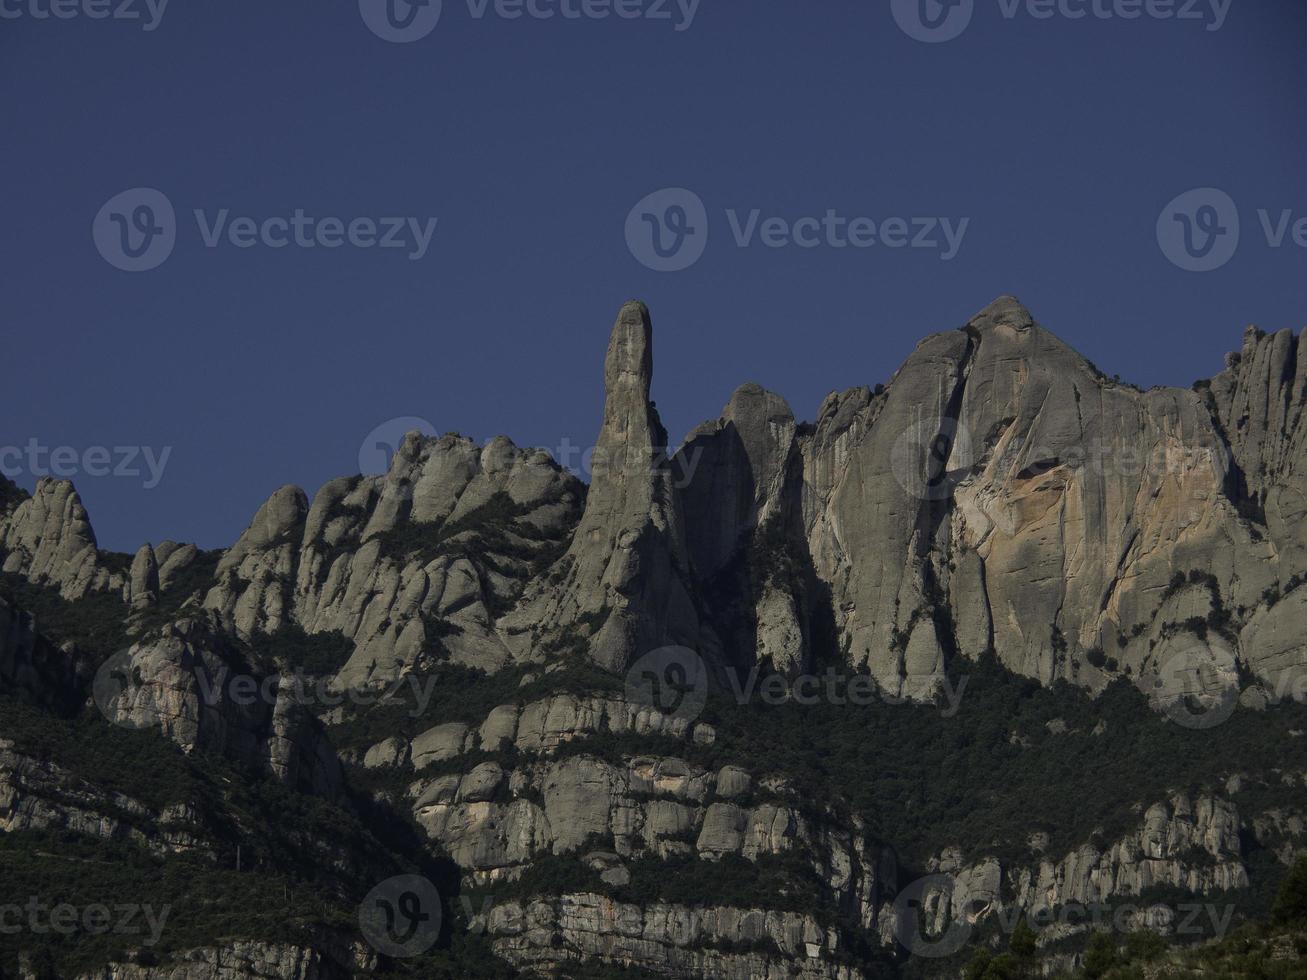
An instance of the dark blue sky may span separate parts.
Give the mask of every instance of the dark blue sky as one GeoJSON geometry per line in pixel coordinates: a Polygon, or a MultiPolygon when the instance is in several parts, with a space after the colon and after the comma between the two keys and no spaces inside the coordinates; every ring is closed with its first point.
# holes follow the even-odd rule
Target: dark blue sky
{"type": "Polygon", "coordinates": [[[1307,6],[1282,0],[1233,0],[1218,31],[1207,0],[1193,7],[1205,20],[1041,17],[1013,0],[976,0],[967,29],[947,43],[923,43],[899,29],[888,0],[702,0],[687,30],[673,1],[672,20],[476,16],[465,0],[445,0],[438,25],[420,41],[390,44],[369,31],[356,1],[171,2],[157,25],[85,16],[39,19],[51,0],[4,0],[0,31],[5,361],[0,446],[172,448],[159,486],[145,490],[146,477],[76,475],[103,547],[126,550],[167,537],[227,545],[278,484],[317,485],[358,469],[359,444],[378,423],[410,415],[482,439],[504,432],[523,445],[588,444],[599,427],[605,338],[620,302],[635,295],[651,304],[656,328],[655,396],[673,439],[719,410],[736,384],[753,379],[783,394],[808,419],[828,390],[885,381],[924,333],[956,326],[999,293],[1016,293],[1041,321],[1109,372],[1143,384],[1185,384],[1216,372],[1248,322],[1273,330],[1307,323],[1307,247],[1268,245],[1257,212],[1307,218],[1307,6]],[[405,249],[206,246],[193,210],[236,217],[438,218],[428,252],[413,262],[405,249]],[[736,247],[727,210],[743,221],[772,217],[969,218],[955,257],[928,248],[854,247],[736,247]],[[91,225],[111,197],[138,186],[159,189],[176,209],[176,250],[150,272],[120,272],[97,252],[91,225]],[[704,202],[709,233],[703,257],[682,272],[654,272],[634,258],[624,234],[628,213],[648,193],[686,187],[704,202]],[[1184,272],[1158,246],[1158,217],[1177,194],[1208,186],[1228,193],[1242,222],[1238,251],[1214,272],[1184,272]]]}

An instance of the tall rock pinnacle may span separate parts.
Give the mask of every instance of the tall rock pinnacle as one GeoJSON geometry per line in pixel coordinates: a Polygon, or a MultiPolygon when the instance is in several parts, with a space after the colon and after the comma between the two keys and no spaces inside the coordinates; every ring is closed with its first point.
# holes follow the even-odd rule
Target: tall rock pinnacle
{"type": "Polygon", "coordinates": [[[628,301],[620,310],[611,335],[605,358],[605,432],[610,423],[618,419],[623,412],[647,408],[652,376],[652,325],[647,307],[639,301],[628,301]]]}
{"type": "Polygon", "coordinates": [[[689,593],[689,572],[683,529],[667,448],[666,433],[649,398],[652,369],[652,326],[646,305],[633,300],[622,307],[613,328],[605,360],[605,401],[603,421],[593,456],[592,480],[585,510],[570,547],[553,572],[554,585],[540,584],[505,624],[512,644],[523,656],[550,656],[566,650],[587,651],[590,657],[606,669],[618,671],[642,654],[665,644],[698,645],[699,620],[689,593]]]}

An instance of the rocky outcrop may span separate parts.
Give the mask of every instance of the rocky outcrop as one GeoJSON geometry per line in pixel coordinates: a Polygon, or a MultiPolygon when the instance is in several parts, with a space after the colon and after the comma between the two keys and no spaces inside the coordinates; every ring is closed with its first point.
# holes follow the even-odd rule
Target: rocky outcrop
{"type": "Polygon", "coordinates": [[[1248,619],[1238,635],[1239,656],[1255,676],[1263,679],[1277,700],[1289,697],[1301,700],[1307,689],[1307,590],[1295,587],[1293,591],[1270,602],[1264,602],[1248,619]]]}
{"type": "MultiPolygon", "coordinates": [[[[42,477],[29,497],[7,482],[8,490],[0,485],[0,571],[21,576],[33,584],[54,590],[65,600],[74,601],[101,592],[116,593],[135,610],[143,609],[157,601],[160,589],[159,569],[154,549],[145,543],[134,556],[100,552],[88,515],[72,482],[42,477]]],[[[173,572],[184,566],[182,562],[174,562],[173,572]]],[[[171,549],[179,547],[173,542],[163,543],[171,549]]],[[[196,548],[187,546],[193,556],[196,548]]]]}
{"type": "Polygon", "coordinates": [[[128,589],[128,598],[133,609],[141,609],[149,606],[157,601],[160,585],[158,562],[153,548],[147,543],[140,548],[133,559],[129,574],[128,589]]]}
{"type": "Polygon", "coordinates": [[[217,584],[210,590],[204,602],[205,608],[217,611],[227,627],[247,637],[259,630],[272,632],[288,621],[296,559],[302,538],[308,503],[304,492],[297,487],[285,486],[275,492],[257,511],[251,523],[232,547],[223,554],[216,571],[217,584]]]}
{"type": "MultiPolygon", "coordinates": [[[[1196,394],[1172,390],[1141,393],[1101,377],[1089,363],[1041,328],[1015,300],[1004,297],[976,316],[963,330],[924,340],[892,380],[872,424],[848,457],[823,510],[809,517],[818,572],[831,583],[841,633],[851,661],[866,662],[882,683],[910,694],[928,689],[953,644],[971,654],[992,647],[1009,667],[1048,683],[1060,676],[1086,683],[1090,671],[1078,676],[1077,654],[1095,647],[1115,649],[1139,622],[1147,626],[1174,569],[1214,571],[1229,595],[1235,585],[1249,589],[1234,567],[1267,559],[1222,493],[1221,440],[1196,394]],[[950,620],[957,628],[952,637],[940,627],[950,620]]],[[[1140,668],[1148,651],[1127,646],[1125,657],[1140,668]]],[[[815,463],[809,469],[839,473],[840,467],[815,463]]]]}
{"type": "Polygon", "coordinates": [[[1304,404],[1307,399],[1307,354],[1292,331],[1285,329],[1269,335],[1251,326],[1244,333],[1241,349],[1226,356],[1226,369],[1197,388],[1207,398],[1233,456],[1232,489],[1246,496],[1246,513],[1265,528],[1282,552],[1290,569],[1303,567],[1307,542],[1307,493],[1301,483],[1307,461],[1307,427],[1304,423],[1304,404]]]}
{"type": "Polygon", "coordinates": [[[634,964],[661,975],[718,977],[745,980],[756,977],[832,978],[852,980],[865,974],[838,961],[840,946],[836,931],[801,913],[722,907],[696,908],[659,904],[644,907],[621,903],[597,894],[583,893],[496,905],[484,919],[495,952],[513,964],[536,971],[566,974],[567,964],[586,960],[621,965],[634,964]]]}
{"type": "Polygon", "coordinates": [[[741,670],[762,662],[787,675],[797,675],[809,665],[810,598],[801,578],[811,564],[800,553],[803,536],[800,520],[801,476],[796,421],[785,400],[753,383],[736,389],[720,418],[692,430],[674,459],[686,517],[686,534],[700,593],[705,596],[728,663],[741,670]]]}
{"type": "Polygon", "coordinates": [[[200,555],[199,549],[193,544],[165,540],[153,549],[158,579],[158,588],[162,591],[167,591],[175,584],[181,573],[190,568],[200,555]]]}
{"type": "Polygon", "coordinates": [[[771,517],[784,517],[794,503],[796,468],[796,421],[785,399],[755,384],[744,384],[733,393],[719,420],[704,423],[690,433],[675,458],[685,506],[687,543],[698,575],[706,581],[713,578],[736,556],[750,534],[771,517]]]}
{"type": "Polygon", "coordinates": [[[1280,863],[1289,867],[1297,857],[1307,853],[1307,818],[1300,809],[1292,807],[1268,809],[1251,820],[1253,834],[1259,845],[1271,849],[1280,863]]]}
{"type": "Polygon", "coordinates": [[[479,725],[451,722],[432,727],[409,741],[391,737],[368,748],[363,759],[366,767],[411,764],[415,770],[474,751],[498,752],[506,749],[530,755],[549,754],[565,744],[606,734],[662,735],[693,740],[697,744],[712,744],[716,733],[710,724],[663,713],[652,707],[612,696],[555,694],[524,704],[506,704],[495,707],[479,725]]]}
{"type": "Polygon", "coordinates": [[[674,757],[633,756],[618,764],[582,754],[538,761],[507,768],[496,762],[481,763],[465,771],[416,781],[408,790],[415,819],[473,882],[480,885],[514,879],[541,855],[582,854],[598,845],[612,852],[606,870],[622,872],[622,862],[643,858],[691,857],[709,863],[730,855],[751,861],[788,854],[809,869],[834,904],[868,929],[875,925],[882,901],[895,887],[895,862],[892,852],[868,839],[861,825],[807,805],[784,780],[757,777],[735,766],[708,771],[674,757]]]}
{"type": "Polygon", "coordinates": [[[37,484],[33,495],[20,503],[0,521],[0,555],[3,559],[2,571],[20,574],[35,584],[47,585],[58,590],[65,599],[77,599],[92,591],[124,590],[128,583],[124,574],[110,570],[103,561],[86,510],[71,482],[42,478],[37,484]]]}
{"type": "Polygon", "coordinates": [[[803,463],[802,514],[816,574],[831,588],[831,606],[847,661],[865,665],[892,692],[924,697],[932,688],[949,657],[993,649],[1010,668],[1049,683],[1061,677],[1095,688],[1112,676],[1090,662],[1091,651],[1106,651],[1118,668],[1140,676],[1158,671],[1157,636],[1174,622],[1161,606],[1175,574],[1203,574],[1221,612],[1253,608],[1284,565],[1276,549],[1231,497],[1223,429],[1201,394],[1169,388],[1142,392],[1108,378],[1042,328],[1013,298],[1001,298],[961,329],[923,340],[881,395],[860,388],[828,399],[812,432],[799,438],[803,463]]]}
{"type": "Polygon", "coordinates": [[[769,664],[772,669],[788,677],[794,677],[804,672],[809,664],[805,611],[800,604],[802,599],[776,581],[768,581],[756,607],[755,662],[769,664]]]}
{"type": "Polygon", "coordinates": [[[157,813],[138,800],[118,792],[108,792],[55,764],[19,750],[11,740],[0,739],[0,832],[11,833],[34,830],[66,831],[104,839],[130,841],[162,855],[182,852],[212,855],[208,843],[194,831],[201,818],[192,807],[180,803],[157,813]]]}
{"type": "Polygon", "coordinates": [[[98,970],[80,975],[77,980],[342,980],[353,975],[353,971],[314,948],[282,943],[239,941],[222,946],[204,947],[175,954],[164,964],[147,966],[131,963],[115,963],[98,970]]]}
{"type": "Polygon", "coordinates": [[[343,791],[339,763],[320,725],[302,702],[302,689],[280,677],[269,667],[248,662],[241,651],[199,621],[187,620],[170,626],[114,657],[102,667],[96,679],[95,696],[99,708],[113,723],[137,729],[155,729],[188,752],[211,752],[267,771],[284,784],[334,800],[343,791]]]}
{"type": "Polygon", "coordinates": [[[667,435],[649,398],[652,371],[652,326],[646,306],[632,301],[621,308],[612,332],[604,364],[605,398],[603,420],[593,456],[593,475],[584,513],[564,557],[505,624],[512,643],[522,653],[577,649],[608,670],[621,671],[638,656],[664,645],[702,646],[705,640],[695,605],[681,508],[669,455],[667,435]]]}
{"type": "MultiPolygon", "coordinates": [[[[930,875],[921,898],[926,933],[940,935],[952,921],[977,918],[1006,911],[1037,915],[1066,907],[1101,908],[1143,895],[1159,885],[1198,895],[1248,888],[1250,882],[1241,840],[1241,821],[1237,806],[1223,797],[1178,795],[1147,808],[1137,829],[1104,848],[1087,842],[1056,860],[1040,858],[1029,864],[1004,862],[992,857],[968,863],[956,849],[943,854],[929,864],[930,875]]],[[[882,910],[882,935],[893,937],[903,910],[897,903],[882,910]]]]}
{"type": "Polygon", "coordinates": [[[385,477],[346,477],[325,483],[311,505],[296,487],[281,488],[259,511],[249,529],[223,558],[204,605],[218,612],[227,626],[245,637],[295,624],[310,633],[339,632],[355,643],[354,653],[338,676],[342,686],[381,685],[423,660],[449,660],[494,672],[514,655],[497,631],[497,621],[512,606],[529,581],[561,553],[585,494],[584,487],[540,450],[522,450],[501,436],[482,446],[454,434],[431,440],[411,432],[399,448],[385,477]]]}
{"type": "Polygon", "coordinates": [[[1238,809],[1230,802],[1218,797],[1177,795],[1167,802],[1154,804],[1145,812],[1141,828],[1101,850],[1087,843],[1057,862],[1042,861],[1036,869],[1023,869],[1010,877],[1014,881],[1018,904],[1025,908],[1054,907],[1071,902],[1086,904],[1139,895],[1152,886],[1165,885],[1198,894],[1248,887],[1249,877],[1243,860],[1238,809]]]}

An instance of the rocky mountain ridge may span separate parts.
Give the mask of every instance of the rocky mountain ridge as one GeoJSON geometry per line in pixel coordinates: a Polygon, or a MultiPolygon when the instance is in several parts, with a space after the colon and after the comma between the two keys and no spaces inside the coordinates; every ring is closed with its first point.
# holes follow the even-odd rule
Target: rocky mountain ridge
{"type": "MultiPolygon", "coordinates": [[[[215,553],[167,540],[124,556],[101,551],[73,485],[42,479],[30,496],[8,485],[0,495],[0,695],[23,703],[22,724],[64,726],[87,714],[194,758],[212,758],[357,819],[394,821],[407,844],[378,863],[446,862],[445,892],[489,896],[491,910],[465,922],[503,964],[533,973],[619,965],[671,976],[869,976],[902,960],[902,898],[913,875],[945,875],[951,884],[920,895],[930,929],[1007,912],[1173,894],[1236,896],[1263,888],[1303,847],[1307,760],[1299,767],[1297,698],[1307,666],[1302,416],[1307,380],[1297,337],[1250,330],[1222,373],[1189,389],[1140,390],[1107,378],[1004,296],[956,330],[926,337],[886,385],[830,394],[813,423],[798,422],[782,397],[747,383],[673,451],[651,400],[653,323],[643,303],[621,308],[605,355],[605,404],[588,487],[544,453],[497,438],[482,446],[456,435],[405,437],[385,474],[340,477],[310,497],[294,486],[275,491],[232,547],[215,553]],[[929,706],[958,673],[1020,692],[995,703],[1060,705],[1089,722],[971,720],[968,739],[1000,747],[1014,775],[1023,758],[1092,760],[1096,742],[1128,750],[1132,771],[1177,751],[1211,751],[1203,786],[1152,778],[1106,823],[1051,848],[1034,813],[1017,840],[931,838],[926,849],[894,838],[941,788],[922,770],[898,810],[849,785],[810,779],[803,769],[861,739],[947,740],[929,706]],[[888,707],[839,715],[840,731],[815,737],[809,757],[767,736],[769,719],[729,703],[734,681],[751,672],[787,683],[821,672],[864,678],[888,707]],[[685,650],[706,669],[708,707],[689,717],[644,700],[624,674],[654,650],[685,650]],[[1232,717],[1231,739],[1286,738],[1285,760],[1251,759],[1239,771],[1200,731],[1232,717]],[[409,712],[363,697],[431,680],[438,693],[409,712]],[[304,703],[289,675],[306,675],[345,704],[304,703]],[[725,887],[740,874],[777,887],[752,905],[725,887]],[[232,678],[266,694],[242,700],[232,678]],[[1165,713],[1135,712],[1132,696],[1165,713]]],[[[61,832],[222,865],[231,815],[207,815],[191,788],[163,808],[97,783],[95,771],[36,751],[33,742],[0,742],[0,826],[9,835],[61,832]]],[[[176,976],[335,976],[397,963],[316,933],[179,947],[176,976]]],[[[368,874],[336,841],[332,865],[351,883],[368,874]]],[[[104,975],[163,976],[139,961],[104,975]]],[[[329,848],[319,826],[302,839],[329,848]]],[[[266,868],[302,876],[269,855],[266,868]]]]}
{"type": "MultiPolygon", "coordinates": [[[[277,490],[219,562],[202,604],[242,637],[293,624],[310,633],[340,632],[356,652],[338,674],[341,684],[383,682],[412,667],[437,643],[453,661],[493,671],[511,662],[545,662],[583,637],[587,657],[618,674],[644,652],[665,644],[689,645],[722,670],[765,662],[795,674],[820,657],[867,670],[892,693],[929,697],[949,658],[993,651],[1013,670],[1048,684],[1062,678],[1096,690],[1124,672],[1139,680],[1191,646],[1212,645],[1214,660],[1234,658],[1272,687],[1306,656],[1292,638],[1307,593],[1297,594],[1307,504],[1297,478],[1304,451],[1302,412],[1307,375],[1294,334],[1249,332],[1224,372],[1188,391],[1161,387],[1145,393],[1106,378],[1005,296],[956,331],[928,336],[884,387],[831,393],[814,423],[798,424],[784,399],[751,384],[737,390],[719,418],[695,429],[673,455],[650,399],[653,325],[643,304],[627,304],[618,316],[605,365],[605,408],[588,489],[539,450],[521,450],[502,436],[481,447],[457,436],[405,439],[385,476],[333,479],[310,501],[297,487],[277,490]],[[740,558],[760,540],[783,567],[761,583],[742,580],[740,558]],[[1187,623],[1210,617],[1220,628],[1198,637],[1187,623]]],[[[115,561],[97,550],[88,517],[71,483],[45,480],[0,523],[4,570],[56,588],[66,600],[106,590],[143,610],[199,553],[169,541],[115,561]]]]}

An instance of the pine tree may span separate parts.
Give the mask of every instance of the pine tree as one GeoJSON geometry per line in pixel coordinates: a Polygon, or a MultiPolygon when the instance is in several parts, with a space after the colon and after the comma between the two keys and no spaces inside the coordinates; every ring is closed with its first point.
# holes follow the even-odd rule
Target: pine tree
{"type": "Polygon", "coordinates": [[[1014,928],[1009,943],[1009,949],[1015,955],[1022,958],[1034,957],[1037,949],[1037,938],[1034,931],[1025,919],[1021,919],[1014,928]]]}
{"type": "Polygon", "coordinates": [[[1282,924],[1307,921],[1307,856],[1299,856],[1279,888],[1272,910],[1272,916],[1275,921],[1282,924]]]}
{"type": "Polygon", "coordinates": [[[1106,974],[1120,962],[1117,947],[1111,934],[1100,931],[1093,934],[1090,939],[1085,954],[1083,966],[1085,974],[1091,980],[1096,980],[1106,974]]]}

